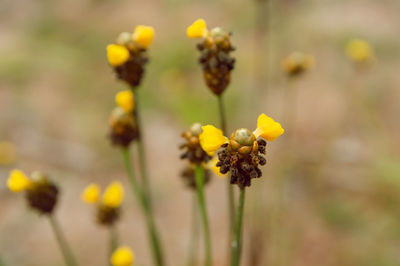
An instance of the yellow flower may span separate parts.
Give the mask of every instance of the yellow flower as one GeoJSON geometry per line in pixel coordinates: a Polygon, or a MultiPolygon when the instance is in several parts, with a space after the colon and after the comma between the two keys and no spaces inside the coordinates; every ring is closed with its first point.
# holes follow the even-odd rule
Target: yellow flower
{"type": "Polygon", "coordinates": [[[9,189],[13,192],[19,192],[27,189],[31,186],[32,182],[23,172],[17,169],[15,169],[11,171],[7,181],[7,185],[9,189]]]}
{"type": "Polygon", "coordinates": [[[119,182],[115,181],[110,184],[106,189],[103,195],[103,197],[102,201],[104,205],[112,208],[116,208],[120,206],[122,202],[124,194],[123,185],[119,182]]]}
{"type": "Polygon", "coordinates": [[[134,253],[133,252],[129,247],[123,246],[121,247],[120,247],[116,250],[113,253],[111,257],[111,264],[114,266],[129,266],[133,265],[135,257],[134,253]]]}
{"type": "Polygon", "coordinates": [[[127,112],[132,112],[135,106],[134,95],[132,91],[130,90],[125,90],[117,93],[115,97],[116,104],[127,112]]]}
{"type": "Polygon", "coordinates": [[[149,26],[139,25],[137,27],[136,25],[133,35],[133,39],[143,47],[146,48],[150,45],[154,37],[155,32],[153,27],[149,26]]]}
{"type": "Polygon", "coordinates": [[[218,177],[224,178],[228,175],[226,174],[222,174],[220,171],[220,167],[216,166],[216,165],[219,161],[218,156],[214,156],[208,163],[208,168],[212,170],[218,177]]]}
{"type": "Polygon", "coordinates": [[[205,23],[204,19],[197,19],[196,21],[187,28],[187,36],[190,38],[200,38],[205,37],[208,33],[206,22],[205,23]]]}
{"type": "Polygon", "coordinates": [[[201,148],[205,151],[210,155],[213,155],[223,144],[228,142],[228,140],[223,134],[221,130],[211,125],[205,125],[207,126],[202,126],[202,130],[203,130],[199,137],[201,148]]]}
{"type": "Polygon", "coordinates": [[[353,60],[357,62],[365,62],[370,60],[373,59],[374,55],[373,50],[369,43],[363,40],[359,39],[351,39],[346,46],[346,52],[348,57],[353,60]]]}
{"type": "Polygon", "coordinates": [[[81,196],[82,201],[83,201],[90,204],[98,202],[99,197],[100,193],[100,187],[96,184],[92,183],[86,187],[81,196]]]}
{"type": "Polygon", "coordinates": [[[253,132],[256,137],[260,136],[265,139],[269,141],[273,141],[274,140],[284,133],[284,130],[278,122],[276,122],[271,118],[267,116],[263,113],[258,117],[257,124],[257,129],[253,132]]]}
{"type": "Polygon", "coordinates": [[[123,64],[128,60],[130,55],[129,51],[126,47],[121,45],[112,44],[107,46],[107,52],[108,62],[113,66],[119,66],[123,64]]]}

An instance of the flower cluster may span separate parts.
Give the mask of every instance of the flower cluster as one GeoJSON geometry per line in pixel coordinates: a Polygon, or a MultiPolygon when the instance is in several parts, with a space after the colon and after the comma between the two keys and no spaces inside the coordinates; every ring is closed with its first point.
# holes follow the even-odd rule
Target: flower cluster
{"type": "Polygon", "coordinates": [[[30,207],[42,214],[51,214],[53,211],[56,205],[59,192],[57,186],[50,181],[48,179],[43,173],[36,171],[31,174],[31,178],[25,175],[25,173],[17,169],[11,171],[7,181],[7,185],[9,189],[13,192],[20,192],[25,191],[27,201],[30,207]]]}
{"type": "Polygon", "coordinates": [[[188,159],[191,163],[198,164],[204,163],[210,160],[212,158],[201,148],[200,143],[199,137],[202,132],[202,125],[199,123],[195,123],[190,127],[188,131],[182,133],[182,137],[185,139],[185,143],[181,144],[179,148],[184,150],[184,152],[181,156],[181,159],[188,159]]]}
{"type": "Polygon", "coordinates": [[[103,194],[101,202],[99,201],[100,195],[100,187],[96,184],[91,184],[86,187],[81,195],[81,199],[85,202],[89,204],[97,204],[97,222],[102,225],[106,225],[108,226],[113,224],[117,221],[120,216],[120,206],[123,200],[124,194],[123,186],[120,182],[114,181],[108,186],[103,194]]]}
{"type": "Polygon", "coordinates": [[[135,258],[135,254],[133,252],[129,247],[125,246],[122,246],[120,247],[114,251],[110,259],[111,265],[114,266],[132,266],[134,262],[135,258]]]}
{"type": "Polygon", "coordinates": [[[139,133],[135,117],[133,114],[135,105],[134,96],[132,90],[126,90],[118,93],[115,98],[116,103],[118,106],[112,112],[109,120],[110,130],[109,136],[113,144],[118,146],[127,147],[133,141],[139,137],[139,133]]]}
{"type": "Polygon", "coordinates": [[[144,71],[144,66],[148,61],[148,57],[146,52],[154,37],[154,29],[149,26],[140,25],[135,28],[134,33],[122,32],[118,37],[115,44],[111,44],[107,46],[107,55],[109,64],[113,67],[118,78],[126,82],[132,87],[136,87],[140,84],[144,71]]]}
{"type": "Polygon", "coordinates": [[[234,67],[235,59],[230,54],[234,49],[230,40],[230,34],[218,27],[208,31],[205,21],[203,19],[199,19],[187,28],[187,36],[190,38],[202,38],[202,42],[197,45],[198,50],[202,53],[199,59],[199,63],[202,65],[204,78],[207,85],[215,95],[221,95],[229,84],[230,82],[230,74],[234,67]]]}
{"type": "Polygon", "coordinates": [[[283,71],[290,77],[297,76],[303,73],[309,69],[314,65],[314,57],[311,55],[306,54],[298,52],[293,52],[283,59],[281,64],[282,66],[283,71]]]}
{"type": "Polygon", "coordinates": [[[347,43],[346,48],[346,53],[348,57],[356,63],[365,64],[370,62],[374,60],[374,53],[373,49],[369,43],[363,40],[359,39],[352,39],[347,43]]]}
{"type": "Polygon", "coordinates": [[[231,176],[231,184],[236,184],[242,187],[251,186],[251,179],[261,177],[262,173],[258,166],[266,163],[265,158],[261,155],[265,154],[266,141],[273,141],[285,132],[280,124],[264,114],[260,114],[257,123],[257,129],[253,132],[244,128],[238,129],[233,133],[229,139],[222,134],[222,131],[210,125],[203,126],[203,131],[200,137],[200,144],[208,154],[214,154],[218,149],[218,162],[215,166],[220,167],[220,172],[223,174],[230,172],[231,176]]]}

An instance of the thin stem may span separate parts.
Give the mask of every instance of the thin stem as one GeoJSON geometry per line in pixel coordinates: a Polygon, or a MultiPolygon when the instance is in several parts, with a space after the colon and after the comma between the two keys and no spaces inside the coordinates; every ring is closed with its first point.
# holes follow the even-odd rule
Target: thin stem
{"type": "Polygon", "coordinates": [[[187,266],[196,266],[197,264],[197,252],[198,248],[199,230],[199,215],[198,211],[199,211],[197,199],[197,194],[193,192],[192,199],[192,221],[191,236],[189,246],[188,257],[187,262],[187,266]]]}
{"type": "Polygon", "coordinates": [[[116,227],[115,225],[111,225],[109,228],[109,255],[108,260],[109,262],[109,258],[112,256],[113,252],[117,249],[118,245],[118,236],[117,232],[116,227]]]}
{"type": "MultiPolygon", "coordinates": [[[[230,183],[230,178],[227,178],[226,182],[228,195],[228,203],[229,217],[228,215],[229,221],[229,230],[228,247],[228,251],[231,244],[232,237],[234,229],[235,213],[235,207],[234,194],[233,187],[230,183]]],[[[219,115],[220,113],[221,128],[224,134],[228,133],[227,132],[226,125],[226,120],[224,104],[223,102],[222,95],[219,95],[218,97],[219,115]]]]}
{"type": "Polygon", "coordinates": [[[136,120],[136,122],[138,133],[137,145],[139,162],[140,169],[140,173],[142,180],[143,184],[143,188],[145,192],[147,195],[150,206],[151,208],[151,194],[148,175],[147,169],[146,156],[146,152],[144,146],[143,132],[142,130],[143,128],[141,122],[139,103],[139,93],[135,90],[131,89],[134,93],[135,99],[135,109],[134,113],[136,120]]]}
{"type": "Polygon", "coordinates": [[[211,243],[209,226],[207,212],[205,199],[204,192],[204,172],[203,168],[199,165],[197,165],[196,168],[196,183],[198,200],[203,227],[204,238],[205,252],[205,266],[210,266],[212,262],[211,257],[212,257],[211,252],[211,243]]]}
{"type": "Polygon", "coordinates": [[[76,266],[78,265],[74,256],[65,237],[59,224],[55,217],[52,215],[48,215],[48,218],[56,238],[60,248],[62,252],[67,266],[76,266]]]}
{"type": "Polygon", "coordinates": [[[132,166],[131,161],[131,157],[128,148],[122,148],[122,154],[124,163],[134,194],[137,198],[144,213],[148,231],[150,237],[153,254],[155,265],[159,266],[163,266],[164,262],[163,255],[158,233],[155,225],[151,207],[148,198],[147,194],[140,188],[135,176],[132,166]]]}
{"type": "Polygon", "coordinates": [[[242,233],[243,215],[244,211],[245,193],[245,188],[240,188],[239,202],[238,209],[236,217],[235,226],[235,232],[234,239],[232,243],[232,259],[231,266],[239,266],[240,264],[241,253],[242,245],[242,233]]]}

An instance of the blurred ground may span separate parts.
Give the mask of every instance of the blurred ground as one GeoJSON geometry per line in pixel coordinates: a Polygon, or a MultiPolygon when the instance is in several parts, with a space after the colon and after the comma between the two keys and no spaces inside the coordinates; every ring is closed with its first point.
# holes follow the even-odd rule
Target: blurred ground
{"type": "MultiPolygon", "coordinates": [[[[140,93],[142,99],[145,138],[156,206],[156,214],[169,265],[184,265],[190,229],[191,192],[184,188],[178,174],[184,163],[179,160],[180,133],[194,122],[219,124],[216,99],[205,86],[196,59],[195,41],[185,38],[185,28],[196,18],[203,16],[211,27],[220,26],[232,32],[237,62],[231,85],[225,94],[229,128],[246,127],[255,128],[258,114],[264,112],[282,123],[288,132],[276,142],[268,144],[267,162],[263,178],[254,182],[247,195],[243,265],[294,265],[389,266],[400,265],[400,95],[398,70],[400,66],[400,2],[396,0],[335,0],[283,1],[269,0],[265,2],[229,0],[214,1],[170,0],[159,1],[95,0],[50,1],[4,0],[0,3],[0,139],[15,144],[17,160],[12,165],[0,166],[0,256],[6,265],[42,266],[64,265],[48,222],[27,209],[23,198],[7,191],[5,181],[10,169],[17,167],[28,171],[38,169],[48,172],[63,189],[57,215],[82,265],[105,265],[108,232],[95,224],[93,209],[80,202],[80,193],[87,183],[95,181],[104,185],[116,178],[127,183],[119,152],[106,140],[108,115],[114,105],[113,96],[125,85],[116,81],[105,57],[105,47],[122,31],[132,31],[136,24],[154,25],[157,35],[150,51],[151,58],[140,93]],[[294,49],[315,55],[315,69],[289,84],[280,69],[280,60],[294,49]],[[352,37],[365,38],[375,47],[377,61],[367,69],[357,70],[343,53],[345,43],[352,37]],[[288,117],[296,122],[294,126],[285,124],[288,117]]],[[[215,265],[226,265],[226,194],[224,180],[215,178],[207,189],[215,265]]],[[[135,249],[138,265],[152,265],[141,212],[128,190],[122,221],[118,229],[123,243],[135,249]]]]}

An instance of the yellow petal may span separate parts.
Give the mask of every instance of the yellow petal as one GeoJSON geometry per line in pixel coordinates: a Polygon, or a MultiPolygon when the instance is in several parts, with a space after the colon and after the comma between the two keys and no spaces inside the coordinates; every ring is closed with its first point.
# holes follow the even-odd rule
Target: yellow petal
{"type": "Polygon", "coordinates": [[[115,97],[116,104],[127,112],[132,112],[134,108],[135,105],[134,96],[133,92],[130,90],[125,90],[117,93],[115,97]]]}
{"type": "Polygon", "coordinates": [[[354,39],[350,41],[349,41],[346,47],[346,52],[349,58],[355,61],[362,62],[368,61],[369,60],[373,58],[373,51],[369,43],[363,40],[358,39],[354,39]]]}
{"type": "Polygon", "coordinates": [[[155,33],[154,28],[150,26],[138,25],[137,27],[136,25],[133,35],[133,39],[143,47],[146,48],[150,45],[154,37],[155,33]]]}
{"type": "Polygon", "coordinates": [[[201,38],[206,36],[208,32],[206,22],[203,20],[205,19],[199,19],[197,20],[187,28],[187,36],[190,38],[201,38]]]}
{"type": "Polygon", "coordinates": [[[128,60],[130,55],[129,51],[125,46],[112,44],[107,46],[107,52],[108,62],[113,66],[118,66],[123,64],[128,60]]]}
{"type": "Polygon", "coordinates": [[[257,137],[261,136],[263,138],[269,141],[273,141],[274,140],[284,133],[284,130],[279,123],[274,121],[273,119],[269,117],[264,114],[262,114],[258,117],[257,124],[257,129],[253,132],[256,136],[257,137]]]}
{"type": "Polygon", "coordinates": [[[25,190],[31,186],[32,182],[23,172],[17,169],[15,169],[11,171],[7,181],[7,185],[9,189],[13,192],[19,192],[25,190]]]}
{"type": "Polygon", "coordinates": [[[82,201],[91,204],[98,202],[99,197],[100,193],[100,187],[96,184],[92,183],[85,188],[81,196],[82,201]]]}
{"type": "Polygon", "coordinates": [[[111,264],[114,266],[129,266],[133,265],[135,257],[134,253],[133,252],[129,247],[123,246],[121,247],[120,247],[116,250],[113,253],[111,257],[111,264]]]}
{"type": "Polygon", "coordinates": [[[103,195],[103,199],[102,200],[104,205],[112,208],[116,208],[120,206],[122,202],[124,196],[124,192],[122,184],[120,182],[114,181],[107,187],[103,195]]]}
{"type": "Polygon", "coordinates": [[[217,176],[223,178],[227,177],[227,174],[222,174],[220,171],[220,167],[215,165],[219,162],[219,161],[217,156],[214,156],[208,163],[208,168],[212,170],[217,176]]]}
{"type": "Polygon", "coordinates": [[[227,143],[228,139],[224,136],[221,130],[211,125],[207,125],[202,127],[202,132],[199,137],[201,148],[205,151],[210,155],[212,155],[225,143],[227,143]]]}

